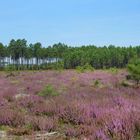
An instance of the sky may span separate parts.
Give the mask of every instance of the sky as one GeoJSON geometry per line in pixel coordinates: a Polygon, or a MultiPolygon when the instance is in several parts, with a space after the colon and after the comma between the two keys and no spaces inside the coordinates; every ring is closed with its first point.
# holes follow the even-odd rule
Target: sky
{"type": "Polygon", "coordinates": [[[30,43],[41,42],[45,46],[52,45],[55,43],[61,42],[72,46],[89,45],[95,45],[100,46],[112,44],[117,45],[123,46],[136,45],[140,45],[140,0],[0,0],[0,42],[7,44],[9,43],[11,39],[25,38],[30,43]]]}

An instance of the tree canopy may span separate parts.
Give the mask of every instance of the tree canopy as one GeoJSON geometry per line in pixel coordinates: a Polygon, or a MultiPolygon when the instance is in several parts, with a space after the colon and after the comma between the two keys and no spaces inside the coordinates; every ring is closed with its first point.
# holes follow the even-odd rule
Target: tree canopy
{"type": "Polygon", "coordinates": [[[64,65],[64,68],[68,69],[72,69],[77,67],[78,66],[84,66],[85,64],[89,64],[95,68],[97,69],[115,67],[119,68],[123,68],[127,66],[128,62],[133,58],[135,57],[139,57],[140,59],[140,46],[134,46],[124,47],[111,45],[107,46],[99,47],[94,45],[80,46],[81,47],[69,46],[67,45],[62,43],[58,43],[51,46],[44,46],[39,42],[32,44],[28,44],[26,40],[24,39],[19,39],[15,40],[13,38],[7,46],[6,46],[1,43],[0,44],[0,57],[3,62],[5,57],[11,57],[12,61],[8,63],[11,64],[15,65],[18,67],[22,65],[25,65],[22,61],[26,61],[26,68],[31,68],[31,61],[33,63],[34,62],[33,57],[36,61],[35,64],[32,64],[33,69],[34,65],[39,66],[39,70],[41,68],[47,68],[48,62],[54,59],[55,59],[55,63],[60,62],[58,61],[63,61],[64,65]]]}
{"type": "Polygon", "coordinates": [[[133,58],[128,65],[128,69],[131,75],[132,79],[136,81],[137,85],[139,84],[140,80],[140,58],[133,58]]]}

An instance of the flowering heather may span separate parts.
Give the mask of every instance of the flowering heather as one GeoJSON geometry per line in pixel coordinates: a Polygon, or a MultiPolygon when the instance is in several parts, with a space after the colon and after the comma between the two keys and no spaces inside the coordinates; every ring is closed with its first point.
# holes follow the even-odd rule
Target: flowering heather
{"type": "MultiPolygon", "coordinates": [[[[111,73],[107,71],[102,71],[98,70],[93,72],[79,73],[73,70],[68,70],[59,72],[57,71],[26,72],[21,72],[14,77],[10,78],[5,76],[5,74],[0,74],[0,129],[2,125],[3,126],[10,127],[10,132],[15,130],[15,128],[18,133],[22,130],[31,130],[33,133],[34,131],[57,132],[63,134],[67,137],[71,139],[75,138],[81,140],[135,140],[139,137],[140,131],[140,88],[135,88],[130,86],[124,87],[120,82],[124,80],[127,73],[125,70],[118,71],[116,74],[111,73]],[[54,88],[59,94],[56,96],[39,96],[39,94],[43,89],[49,85],[54,88]],[[95,81],[98,81],[99,86],[95,85],[95,81]]],[[[47,90],[47,94],[51,94],[51,90],[47,90]]]]}

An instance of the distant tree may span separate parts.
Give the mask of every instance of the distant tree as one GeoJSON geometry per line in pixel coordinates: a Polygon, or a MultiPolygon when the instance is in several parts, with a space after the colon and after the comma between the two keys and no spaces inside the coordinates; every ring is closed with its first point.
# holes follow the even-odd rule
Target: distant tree
{"type": "Polygon", "coordinates": [[[38,70],[39,68],[39,64],[40,60],[42,53],[41,55],[42,44],[39,42],[38,42],[34,44],[33,47],[33,55],[36,59],[36,63],[38,70]]]}
{"type": "Polygon", "coordinates": [[[24,58],[26,53],[27,41],[24,39],[20,39],[16,40],[12,39],[10,42],[8,47],[10,55],[12,58],[14,62],[14,64],[15,64],[17,69],[19,69],[19,60],[21,57],[21,65],[23,65],[23,58],[24,58]]]}
{"type": "Polygon", "coordinates": [[[129,73],[130,71],[130,75],[132,79],[136,81],[137,86],[138,85],[140,81],[140,58],[136,58],[132,59],[128,65],[128,68],[127,66],[129,73]]]}
{"type": "Polygon", "coordinates": [[[3,44],[1,42],[0,44],[0,56],[3,57],[4,55],[4,49],[5,49],[3,44]]]}
{"type": "Polygon", "coordinates": [[[83,66],[88,63],[89,64],[93,67],[97,69],[116,67],[117,68],[125,68],[128,63],[134,56],[140,57],[140,46],[132,47],[133,46],[125,47],[121,47],[112,45],[100,47],[98,47],[94,45],[82,46],[76,47],[68,46],[62,43],[58,43],[51,46],[45,47],[42,46],[40,42],[38,42],[34,44],[30,44],[28,45],[26,40],[24,39],[20,39],[16,40],[12,39],[9,44],[8,47],[2,45],[4,44],[0,43],[0,52],[1,64],[3,63],[5,64],[4,60],[8,61],[8,64],[13,64],[15,68],[25,68],[25,63],[27,69],[40,69],[43,65],[43,69],[47,69],[48,62],[49,63],[50,63],[54,62],[54,58],[57,63],[59,63],[59,61],[63,61],[64,63],[64,68],[70,69],[74,69],[78,66],[83,66]],[[4,59],[5,57],[9,57],[9,59],[4,59]],[[12,57],[12,62],[11,60],[12,57]]]}
{"type": "Polygon", "coordinates": [[[1,68],[1,64],[4,63],[5,52],[5,48],[3,44],[1,42],[0,45],[0,66],[1,68]]]}

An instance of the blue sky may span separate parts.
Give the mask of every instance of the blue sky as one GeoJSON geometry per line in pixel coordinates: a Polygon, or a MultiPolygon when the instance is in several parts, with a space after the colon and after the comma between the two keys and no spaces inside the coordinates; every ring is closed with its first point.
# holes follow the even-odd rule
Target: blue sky
{"type": "Polygon", "coordinates": [[[45,46],[51,45],[55,43],[61,42],[70,45],[76,45],[74,46],[83,45],[94,44],[99,46],[112,44],[124,46],[133,45],[140,45],[140,0],[0,0],[0,41],[7,45],[11,39],[24,38],[28,40],[28,43],[32,42],[33,43],[39,41],[45,46]]]}

